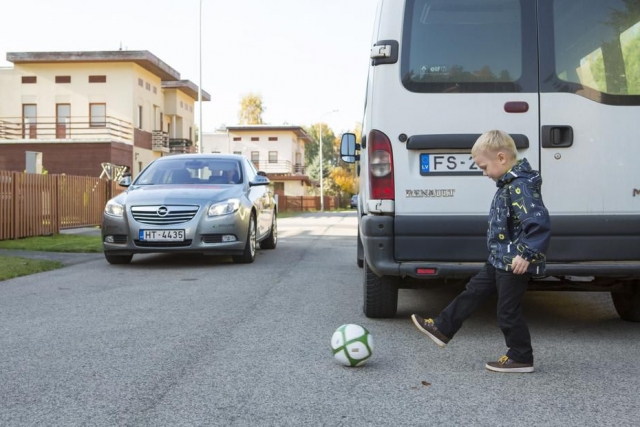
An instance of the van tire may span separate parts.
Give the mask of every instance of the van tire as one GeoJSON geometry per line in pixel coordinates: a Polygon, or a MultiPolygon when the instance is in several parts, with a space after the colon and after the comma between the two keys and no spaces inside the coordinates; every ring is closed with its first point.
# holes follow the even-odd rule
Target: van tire
{"type": "Polygon", "coordinates": [[[624,286],[624,291],[620,292],[611,292],[611,295],[614,306],[619,316],[624,320],[632,322],[640,322],[640,280],[636,280],[629,283],[624,286]]]}
{"type": "Polygon", "coordinates": [[[359,268],[363,268],[364,260],[364,250],[362,242],[360,235],[360,231],[358,229],[357,242],[357,265],[359,268]]]}
{"type": "Polygon", "coordinates": [[[363,261],[364,266],[363,273],[363,284],[364,298],[363,311],[367,318],[391,318],[395,317],[397,311],[398,289],[399,278],[392,276],[385,276],[379,277],[371,270],[365,258],[363,261]]]}

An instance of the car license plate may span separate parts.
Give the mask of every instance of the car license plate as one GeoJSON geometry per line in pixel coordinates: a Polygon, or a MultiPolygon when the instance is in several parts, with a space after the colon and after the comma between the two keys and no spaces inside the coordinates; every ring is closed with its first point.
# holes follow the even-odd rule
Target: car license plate
{"type": "Polygon", "coordinates": [[[470,154],[432,154],[420,153],[420,174],[424,176],[427,175],[482,175],[482,171],[478,168],[470,154]]]}
{"type": "Polygon", "coordinates": [[[158,242],[173,242],[184,241],[185,235],[185,230],[139,230],[139,241],[158,242]]]}

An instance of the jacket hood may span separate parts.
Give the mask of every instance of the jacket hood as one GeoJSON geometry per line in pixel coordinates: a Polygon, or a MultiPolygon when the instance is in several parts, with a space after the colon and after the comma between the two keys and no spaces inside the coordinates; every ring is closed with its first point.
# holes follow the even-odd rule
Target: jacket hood
{"type": "Polygon", "coordinates": [[[499,187],[503,187],[517,178],[526,179],[531,186],[539,190],[542,184],[542,179],[539,173],[532,169],[527,159],[525,158],[518,161],[509,171],[499,178],[496,184],[499,187]]]}

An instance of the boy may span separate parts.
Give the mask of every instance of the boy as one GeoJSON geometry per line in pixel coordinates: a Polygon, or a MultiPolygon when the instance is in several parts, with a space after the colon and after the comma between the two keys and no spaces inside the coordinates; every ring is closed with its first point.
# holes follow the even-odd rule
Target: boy
{"type": "Polygon", "coordinates": [[[507,354],[495,362],[487,362],[486,369],[497,372],[515,372],[526,373],[534,371],[533,356],[529,331],[522,313],[521,302],[532,275],[542,275],[545,269],[545,256],[550,240],[550,219],[541,197],[540,189],[542,181],[539,173],[533,170],[526,159],[518,161],[516,148],[513,139],[504,131],[492,130],[481,135],[472,148],[471,154],[476,164],[484,174],[495,181],[498,188],[495,194],[490,208],[487,241],[489,256],[482,270],[468,282],[465,290],[458,296],[434,319],[424,319],[414,314],[412,320],[416,327],[441,347],[445,346],[460,328],[465,320],[489,297],[498,293],[497,313],[499,325],[504,335],[508,349],[507,354]]]}

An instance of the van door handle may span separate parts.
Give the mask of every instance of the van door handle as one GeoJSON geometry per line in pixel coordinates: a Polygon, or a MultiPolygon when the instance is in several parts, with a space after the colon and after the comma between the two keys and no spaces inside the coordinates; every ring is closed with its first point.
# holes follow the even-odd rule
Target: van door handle
{"type": "Polygon", "coordinates": [[[571,126],[548,126],[542,126],[541,131],[541,146],[545,148],[552,148],[569,147],[573,145],[573,130],[571,126]]]}

